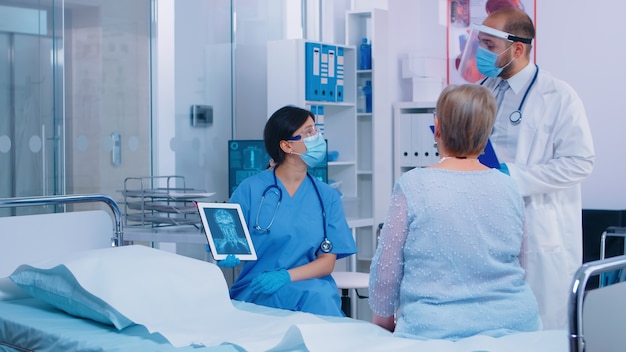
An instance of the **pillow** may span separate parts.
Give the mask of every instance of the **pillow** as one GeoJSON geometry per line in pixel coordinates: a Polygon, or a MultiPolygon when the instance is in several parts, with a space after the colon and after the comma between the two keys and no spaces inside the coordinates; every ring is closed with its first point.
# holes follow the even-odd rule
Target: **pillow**
{"type": "Polygon", "coordinates": [[[224,324],[223,317],[232,317],[235,309],[231,303],[225,278],[221,270],[214,264],[141,245],[128,245],[75,252],[54,260],[21,266],[10,275],[10,279],[20,288],[33,296],[70,314],[114,326],[119,330],[131,324],[144,325],[150,333],[158,332],[177,347],[192,343],[191,336],[221,329],[224,324]]]}
{"type": "Polygon", "coordinates": [[[21,265],[14,273],[10,275],[10,279],[23,290],[32,296],[72,315],[93,320],[100,323],[114,326],[120,330],[134,323],[130,320],[99,298],[84,289],[77,281],[70,270],[64,265],[59,265],[49,269],[40,269],[27,265],[21,265]]]}
{"type": "Polygon", "coordinates": [[[31,297],[21,289],[7,276],[7,277],[0,278],[0,301],[18,299],[31,297]]]}

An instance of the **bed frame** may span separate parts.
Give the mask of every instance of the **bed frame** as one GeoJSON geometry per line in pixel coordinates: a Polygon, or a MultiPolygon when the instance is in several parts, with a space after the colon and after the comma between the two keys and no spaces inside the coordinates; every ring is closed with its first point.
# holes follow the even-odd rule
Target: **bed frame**
{"type": "Polygon", "coordinates": [[[54,205],[76,203],[101,202],[105,203],[111,210],[113,214],[115,231],[115,245],[123,244],[122,218],[120,209],[118,205],[111,197],[101,194],[86,194],[84,195],[66,195],[13,198],[0,198],[0,208],[11,207],[9,208],[17,207],[47,205],[54,205]]]}
{"type": "Polygon", "coordinates": [[[586,290],[587,284],[590,278],[605,273],[626,268],[626,255],[622,255],[590,262],[583,264],[576,273],[572,282],[569,299],[569,338],[570,352],[595,352],[622,351],[626,345],[626,338],[623,330],[626,313],[626,282],[618,283],[596,289],[586,290]]]}
{"type": "Polygon", "coordinates": [[[110,212],[101,209],[97,210],[82,210],[2,217],[2,231],[0,231],[0,240],[3,245],[0,248],[0,277],[6,276],[15,268],[17,264],[28,263],[49,258],[55,254],[63,255],[79,249],[91,249],[125,245],[122,224],[122,216],[118,204],[111,198],[102,194],[85,194],[83,195],[67,195],[12,198],[0,198],[0,208],[10,208],[40,206],[48,206],[52,208],[59,205],[66,205],[79,203],[106,204],[110,212]]]}

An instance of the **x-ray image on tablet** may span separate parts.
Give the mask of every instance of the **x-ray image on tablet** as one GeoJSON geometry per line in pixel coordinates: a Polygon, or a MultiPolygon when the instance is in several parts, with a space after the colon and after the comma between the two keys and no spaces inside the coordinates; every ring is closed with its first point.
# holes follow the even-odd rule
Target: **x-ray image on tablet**
{"type": "Polygon", "coordinates": [[[256,254],[240,205],[236,203],[214,203],[198,202],[197,204],[210,249],[215,260],[224,260],[228,255],[232,254],[241,260],[257,260],[256,254]]]}

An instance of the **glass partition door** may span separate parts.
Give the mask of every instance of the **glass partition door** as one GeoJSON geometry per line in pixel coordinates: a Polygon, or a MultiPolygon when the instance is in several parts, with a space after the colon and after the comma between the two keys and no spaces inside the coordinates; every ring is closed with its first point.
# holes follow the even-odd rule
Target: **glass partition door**
{"type": "MultiPolygon", "coordinates": [[[[103,193],[120,200],[125,178],[151,175],[151,139],[150,78],[153,0],[0,0],[0,197],[15,197],[68,194],[103,193]]],[[[28,213],[41,210],[0,210],[0,216],[28,213]]]]}
{"type": "MultiPolygon", "coordinates": [[[[38,7],[19,7],[4,5],[0,0],[0,178],[0,197],[19,197],[41,195],[58,194],[63,192],[63,156],[62,135],[63,127],[62,98],[62,66],[58,59],[63,39],[55,37],[55,12],[53,1],[39,1],[47,5],[38,7]]],[[[16,211],[4,210],[4,214],[12,214],[16,211]]]]}

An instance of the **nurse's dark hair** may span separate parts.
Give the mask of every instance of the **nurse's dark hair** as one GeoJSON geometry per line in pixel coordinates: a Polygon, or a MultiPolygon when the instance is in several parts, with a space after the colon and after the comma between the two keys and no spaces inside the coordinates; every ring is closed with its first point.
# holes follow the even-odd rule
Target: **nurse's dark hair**
{"type": "Polygon", "coordinates": [[[450,85],[443,90],[438,99],[436,106],[436,114],[439,124],[439,130],[440,136],[438,141],[452,156],[468,156],[481,154],[485,147],[494,125],[496,114],[496,101],[490,90],[483,86],[472,84],[463,84],[461,85],[450,85]]]}
{"type": "Polygon", "coordinates": [[[280,165],[285,159],[285,154],[280,147],[280,142],[291,137],[306,121],[310,116],[315,122],[315,116],[311,111],[291,105],[287,105],[275,111],[266,122],[263,135],[266,151],[273,160],[276,166],[280,165]]]}

